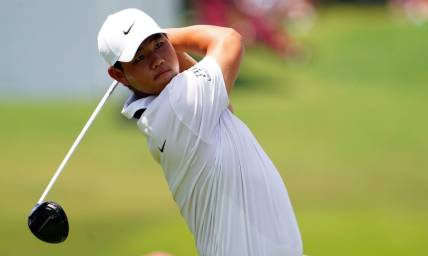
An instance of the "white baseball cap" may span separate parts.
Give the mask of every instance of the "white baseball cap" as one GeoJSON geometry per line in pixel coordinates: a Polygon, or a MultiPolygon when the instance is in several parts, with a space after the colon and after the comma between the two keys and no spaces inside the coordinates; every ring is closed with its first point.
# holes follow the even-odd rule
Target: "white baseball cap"
{"type": "Polygon", "coordinates": [[[142,11],[137,9],[125,9],[108,16],[101,28],[98,34],[98,48],[101,55],[109,65],[113,66],[116,61],[127,62],[131,61],[134,57],[137,50],[140,45],[144,40],[152,35],[159,33],[166,33],[151,17],[142,11]]]}

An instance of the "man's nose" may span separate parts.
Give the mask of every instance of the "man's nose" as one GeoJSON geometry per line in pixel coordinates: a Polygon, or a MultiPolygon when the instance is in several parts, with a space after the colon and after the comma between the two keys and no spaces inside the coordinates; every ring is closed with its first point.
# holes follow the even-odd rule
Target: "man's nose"
{"type": "Polygon", "coordinates": [[[152,57],[153,58],[152,63],[152,68],[155,69],[156,69],[164,63],[165,61],[162,57],[157,54],[153,54],[152,57]]]}

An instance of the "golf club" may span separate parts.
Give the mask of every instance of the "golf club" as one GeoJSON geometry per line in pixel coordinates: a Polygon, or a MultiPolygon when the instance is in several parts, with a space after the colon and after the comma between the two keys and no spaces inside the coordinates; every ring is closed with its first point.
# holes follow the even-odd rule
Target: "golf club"
{"type": "Polygon", "coordinates": [[[68,220],[64,209],[57,203],[49,201],[43,202],[46,196],[61,173],[77,147],[98,114],[108,98],[117,86],[118,82],[114,80],[85,125],[66,155],[37,203],[32,209],[28,218],[28,225],[31,231],[36,237],[45,242],[52,243],[58,243],[62,242],[67,238],[69,230],[68,220]]]}

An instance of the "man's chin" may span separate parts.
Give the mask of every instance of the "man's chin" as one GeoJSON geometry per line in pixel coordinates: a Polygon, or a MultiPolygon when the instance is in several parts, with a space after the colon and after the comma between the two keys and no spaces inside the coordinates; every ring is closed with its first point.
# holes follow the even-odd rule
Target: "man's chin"
{"type": "Polygon", "coordinates": [[[166,76],[164,81],[162,81],[163,87],[164,88],[168,85],[177,74],[173,74],[171,75],[167,77],[166,76]]]}
{"type": "Polygon", "coordinates": [[[163,79],[159,82],[164,83],[165,83],[165,85],[169,83],[177,74],[172,71],[170,71],[166,73],[164,77],[160,77],[163,79]]]}

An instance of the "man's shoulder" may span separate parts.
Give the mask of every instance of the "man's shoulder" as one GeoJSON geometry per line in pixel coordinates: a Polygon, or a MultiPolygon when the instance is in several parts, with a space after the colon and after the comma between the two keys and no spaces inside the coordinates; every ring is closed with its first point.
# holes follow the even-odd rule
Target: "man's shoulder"
{"type": "Polygon", "coordinates": [[[184,73],[188,75],[190,74],[191,75],[186,77],[188,81],[190,80],[194,80],[198,82],[206,82],[210,83],[214,81],[215,76],[221,75],[221,70],[217,61],[213,58],[209,56],[205,56],[205,57],[193,66],[187,70],[182,73],[184,73]]]}
{"type": "Polygon", "coordinates": [[[212,77],[206,67],[202,65],[196,65],[189,69],[189,71],[193,73],[196,78],[201,78],[207,81],[207,82],[211,82],[212,81],[212,77]]]}

